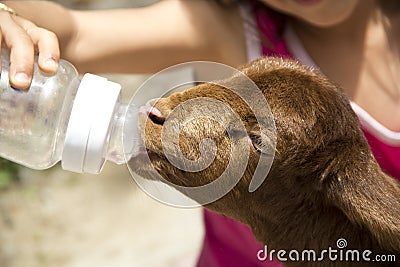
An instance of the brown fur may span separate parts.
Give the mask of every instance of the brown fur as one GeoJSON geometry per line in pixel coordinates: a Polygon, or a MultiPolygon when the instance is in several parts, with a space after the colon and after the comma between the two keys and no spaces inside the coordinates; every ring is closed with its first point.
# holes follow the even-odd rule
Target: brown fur
{"type": "MultiPolygon", "coordinates": [[[[359,127],[359,122],[346,97],[338,88],[319,73],[294,61],[271,58],[263,58],[244,66],[240,70],[256,83],[269,103],[276,124],[277,142],[274,161],[270,172],[261,187],[252,193],[248,192],[249,183],[259,158],[259,152],[252,147],[250,158],[245,174],[235,188],[222,198],[208,205],[207,208],[250,225],[257,239],[274,249],[313,249],[320,251],[329,247],[334,247],[338,238],[345,238],[350,246],[346,248],[369,249],[375,253],[396,254],[397,263],[400,259],[400,187],[398,182],[384,173],[377,164],[359,127]]],[[[207,136],[217,143],[217,158],[206,170],[193,173],[181,171],[170,164],[163,153],[160,136],[164,121],[178,104],[197,97],[211,97],[230,105],[240,116],[248,132],[238,138],[249,138],[249,133],[254,137],[259,133],[254,115],[248,107],[239,97],[223,87],[211,84],[203,84],[159,101],[154,105],[163,113],[164,118],[153,118],[142,125],[145,130],[146,147],[151,151],[150,156],[153,165],[164,178],[179,185],[196,186],[209,183],[220,175],[228,164],[231,145],[231,141],[223,128],[215,122],[199,119],[191,121],[181,133],[179,143],[186,158],[193,159],[199,157],[198,143],[207,136]]],[[[129,165],[146,178],[151,176],[150,168],[140,165],[140,157],[136,157],[129,165]]],[[[354,266],[349,262],[301,262],[298,266],[354,266]]],[[[240,86],[240,81],[233,78],[229,82],[240,86]]],[[[297,264],[288,262],[288,267],[297,264]]]]}

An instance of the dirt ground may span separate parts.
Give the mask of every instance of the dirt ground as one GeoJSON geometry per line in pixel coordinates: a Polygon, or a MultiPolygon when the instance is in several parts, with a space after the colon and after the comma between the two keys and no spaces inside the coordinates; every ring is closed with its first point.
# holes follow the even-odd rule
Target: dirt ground
{"type": "Polygon", "coordinates": [[[45,171],[34,171],[26,169],[21,170],[22,182],[7,190],[0,192],[0,267],[45,267],[49,266],[68,267],[112,266],[116,267],[141,266],[180,267],[193,266],[199,250],[202,236],[201,214],[199,209],[179,209],[167,206],[156,201],[145,194],[138,188],[125,167],[117,167],[109,163],[100,175],[80,175],[63,171],[58,167],[45,171]]]}

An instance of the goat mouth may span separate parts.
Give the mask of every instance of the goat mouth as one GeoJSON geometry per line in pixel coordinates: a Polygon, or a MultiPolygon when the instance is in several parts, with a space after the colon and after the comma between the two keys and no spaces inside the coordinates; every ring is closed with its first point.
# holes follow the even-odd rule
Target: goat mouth
{"type": "Polygon", "coordinates": [[[160,170],[160,166],[165,162],[165,157],[156,152],[145,147],[140,147],[139,152],[133,157],[129,160],[128,165],[130,170],[139,175],[147,180],[159,180],[157,174],[160,170]]]}
{"type": "Polygon", "coordinates": [[[140,113],[144,115],[144,116],[155,124],[158,125],[163,125],[166,119],[165,117],[160,110],[156,107],[154,105],[156,101],[154,98],[153,100],[149,100],[145,105],[140,107],[139,112],[140,113]]]}
{"type": "Polygon", "coordinates": [[[147,158],[151,160],[165,160],[166,157],[163,155],[159,153],[144,146],[142,147],[140,147],[138,153],[130,160],[136,160],[145,159],[147,158]]]}
{"type": "Polygon", "coordinates": [[[154,151],[147,148],[146,151],[147,155],[150,159],[150,160],[154,159],[159,160],[164,160],[165,158],[165,156],[158,153],[154,151]]]}

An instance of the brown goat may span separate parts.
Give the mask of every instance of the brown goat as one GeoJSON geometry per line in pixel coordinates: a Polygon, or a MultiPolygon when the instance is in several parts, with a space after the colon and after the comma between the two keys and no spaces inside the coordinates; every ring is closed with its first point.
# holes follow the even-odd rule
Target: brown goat
{"type": "MultiPolygon", "coordinates": [[[[219,85],[206,83],[159,100],[154,105],[155,112],[149,112],[149,119],[142,115],[141,120],[147,151],[152,167],[142,163],[143,154],[131,160],[130,167],[142,177],[153,178],[153,168],[165,179],[175,184],[191,187],[207,184],[218,178],[229,163],[232,141],[221,124],[202,118],[189,121],[179,134],[179,145],[184,157],[194,160],[200,156],[199,143],[205,138],[213,139],[217,147],[215,159],[206,169],[196,172],[186,172],[172,165],[166,157],[161,140],[161,133],[170,113],[181,103],[201,97],[213,98],[228,105],[238,114],[247,130],[236,138],[247,140],[251,149],[246,170],[238,183],[227,195],[205,206],[210,209],[249,225],[257,239],[275,250],[297,250],[310,249],[321,251],[329,247],[334,247],[338,238],[345,238],[348,243],[347,249],[369,250],[378,254],[394,254],[400,266],[400,187],[398,182],[384,173],[377,164],[359,127],[359,122],[346,97],[337,86],[328,80],[322,74],[295,61],[276,58],[261,58],[238,69],[249,77],[260,89],[269,103],[274,118],[276,130],[276,144],[272,167],[265,181],[255,192],[248,192],[249,184],[261,154],[259,129],[253,112],[239,96],[219,85]]],[[[367,262],[336,262],[325,260],[321,262],[284,262],[289,266],[368,266],[367,262]]],[[[228,82],[239,87],[241,82],[234,77],[228,82]]],[[[386,266],[398,266],[392,262],[386,266]]],[[[195,201],[196,195],[190,195],[195,201]]]]}

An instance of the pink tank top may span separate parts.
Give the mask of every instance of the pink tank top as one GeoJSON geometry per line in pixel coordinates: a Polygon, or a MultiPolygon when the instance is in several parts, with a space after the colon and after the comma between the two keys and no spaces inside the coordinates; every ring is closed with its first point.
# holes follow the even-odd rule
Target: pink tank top
{"type": "MultiPolygon", "coordinates": [[[[255,240],[250,228],[246,225],[231,219],[205,209],[204,212],[205,234],[202,251],[198,263],[197,267],[275,267],[284,265],[277,262],[259,261],[257,257],[257,252],[263,249],[263,245],[255,240]]],[[[272,11],[261,4],[257,3],[252,6],[252,11],[255,17],[255,21],[259,30],[260,34],[261,47],[263,55],[276,55],[284,57],[290,57],[292,56],[287,47],[283,38],[284,24],[284,17],[272,11]]],[[[389,174],[400,181],[400,132],[397,141],[387,142],[385,138],[381,138],[375,131],[369,131],[370,127],[363,127],[364,133],[375,157],[382,168],[389,174]]]]}

